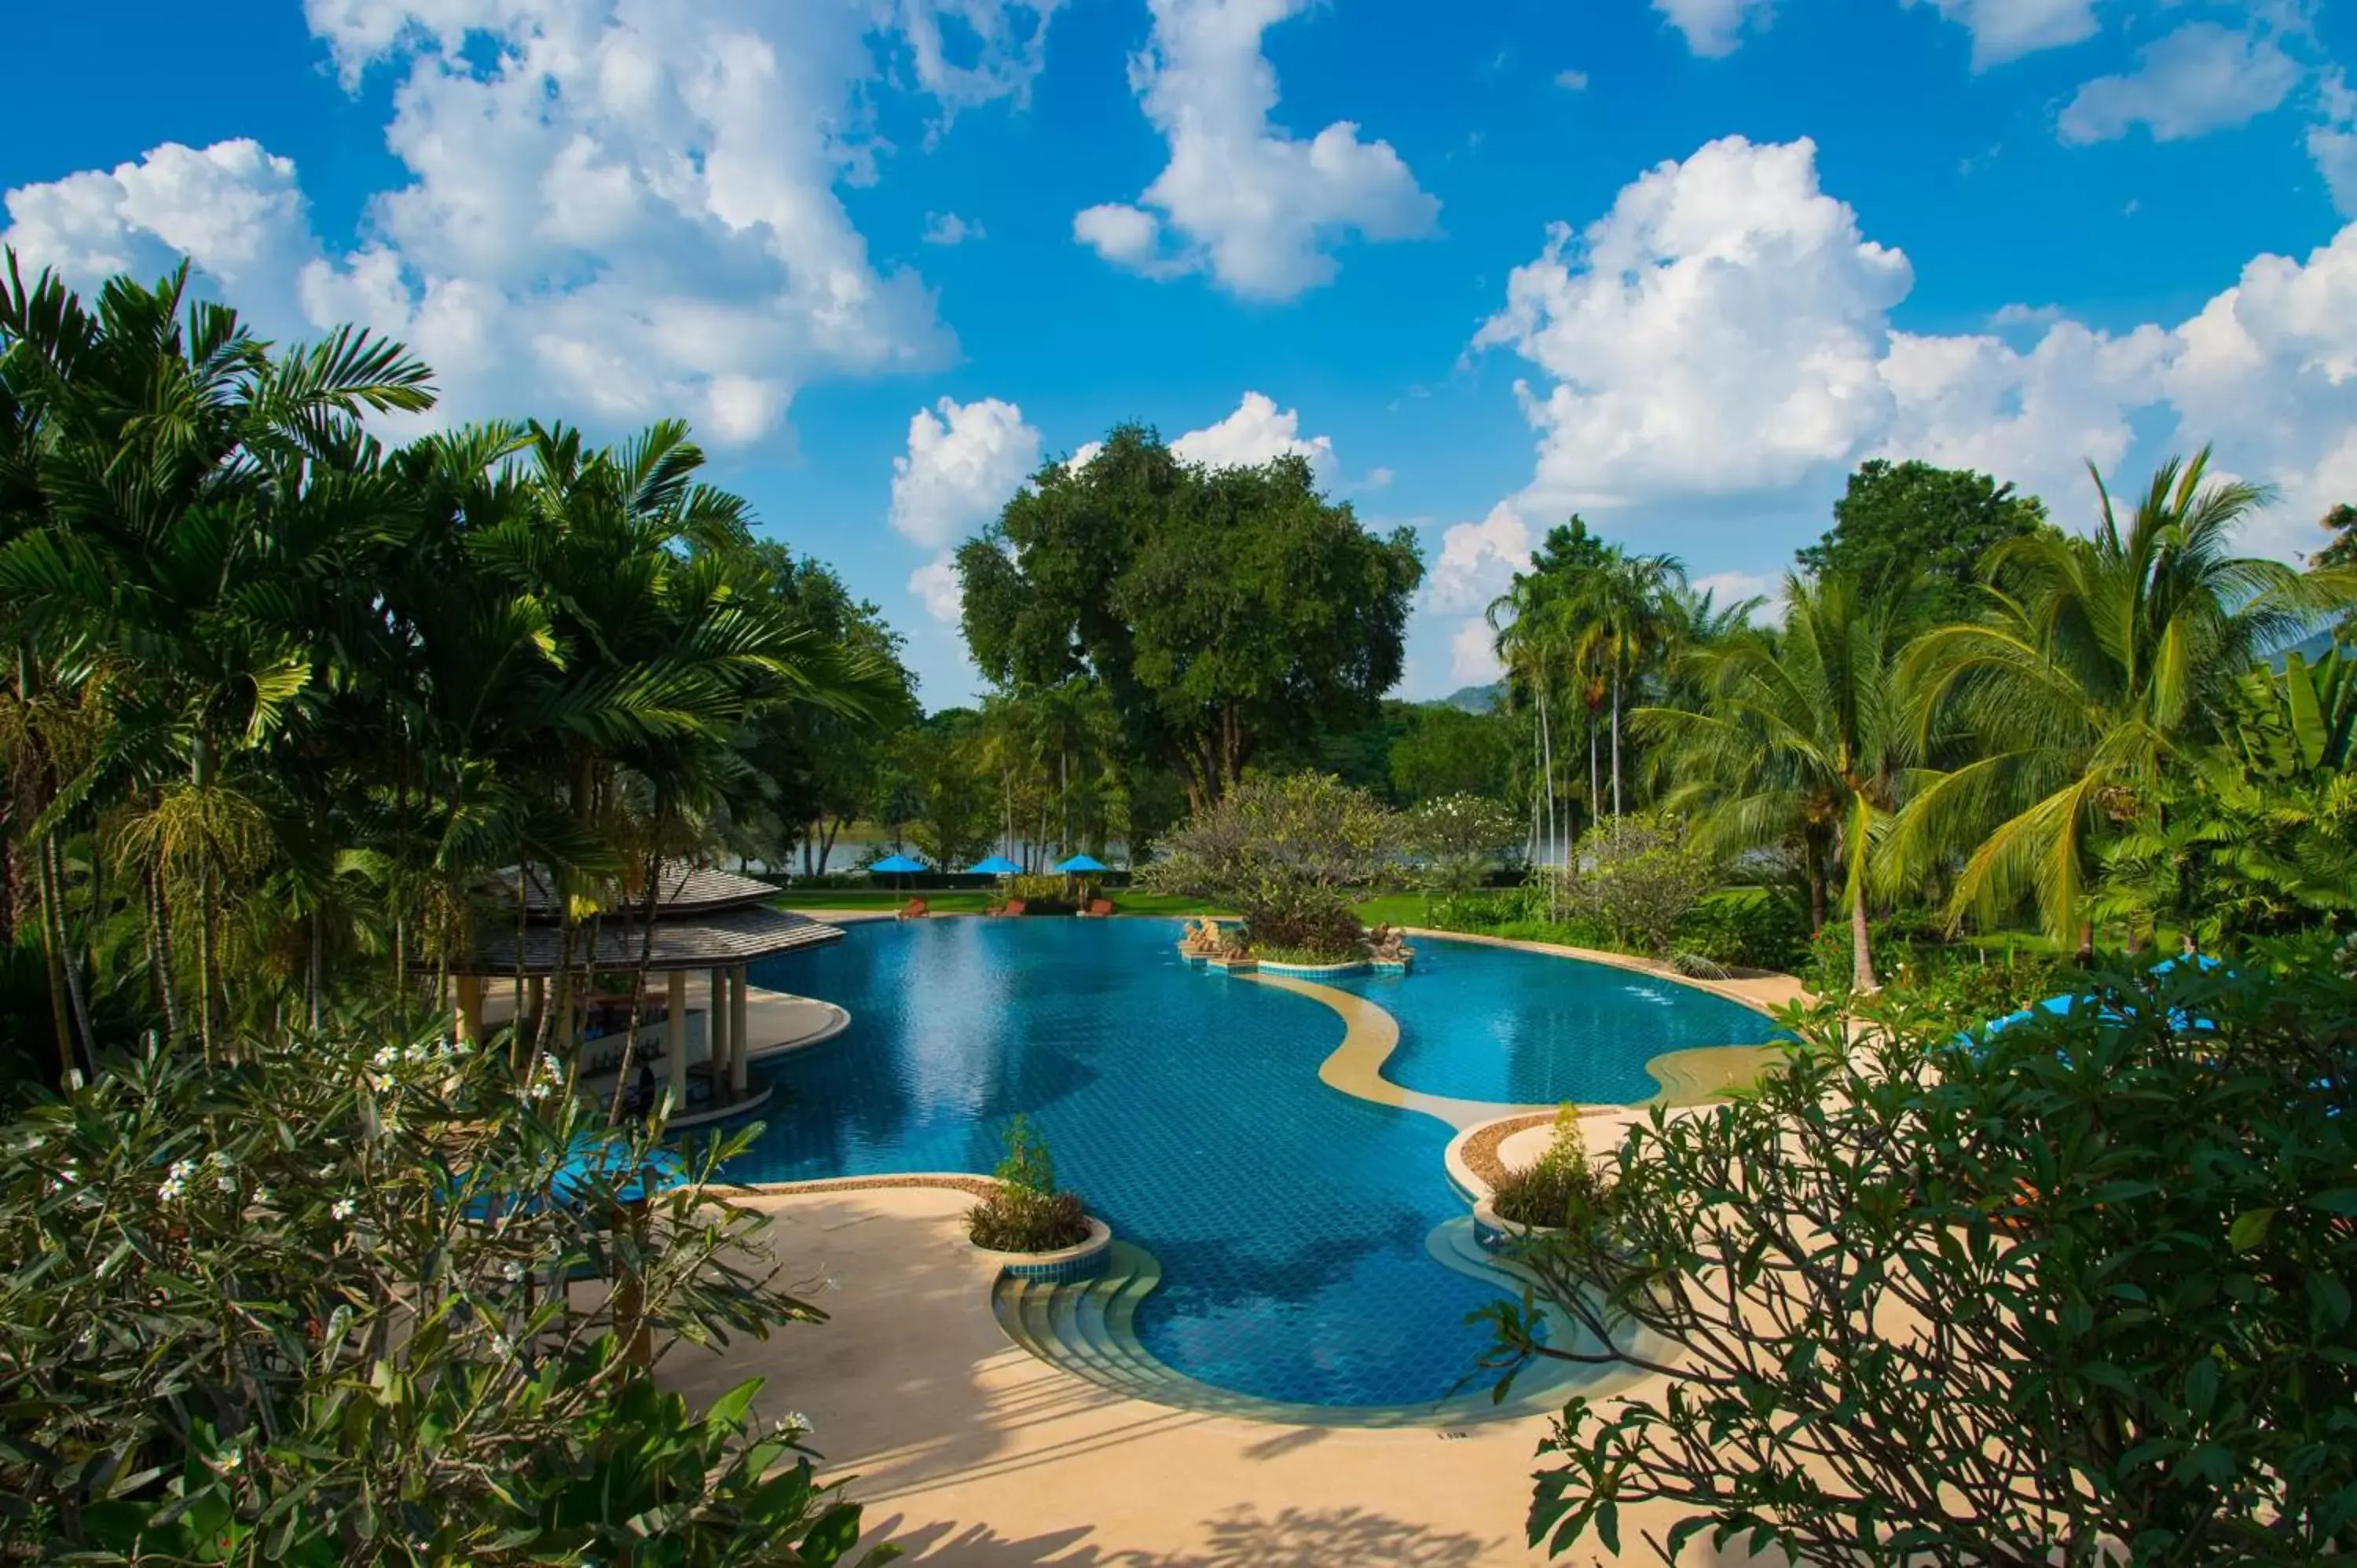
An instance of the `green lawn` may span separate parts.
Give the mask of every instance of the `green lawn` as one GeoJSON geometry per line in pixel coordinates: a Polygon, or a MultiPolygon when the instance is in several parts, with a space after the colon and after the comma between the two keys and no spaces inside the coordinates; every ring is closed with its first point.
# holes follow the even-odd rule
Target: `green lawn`
{"type": "MultiPolygon", "coordinates": [[[[788,890],[775,900],[779,907],[796,909],[888,910],[899,908],[910,897],[922,897],[932,911],[945,914],[981,913],[992,897],[982,890],[903,892],[868,889],[837,890],[821,888],[788,890]]],[[[1118,913],[1132,915],[1189,916],[1220,912],[1205,900],[1171,895],[1117,889],[1109,894],[1118,913]]],[[[1425,914],[1423,896],[1410,893],[1376,898],[1359,905],[1358,912],[1368,924],[1419,924],[1425,914]]]]}
{"type": "MultiPolygon", "coordinates": [[[[984,890],[918,890],[912,893],[878,890],[837,890],[821,888],[788,890],[774,901],[781,908],[800,909],[898,910],[910,897],[921,897],[932,911],[946,914],[982,913],[994,896],[984,890]]],[[[1118,913],[1138,915],[1190,915],[1209,912],[1211,907],[1200,900],[1166,895],[1116,889],[1109,895],[1118,913]]]]}

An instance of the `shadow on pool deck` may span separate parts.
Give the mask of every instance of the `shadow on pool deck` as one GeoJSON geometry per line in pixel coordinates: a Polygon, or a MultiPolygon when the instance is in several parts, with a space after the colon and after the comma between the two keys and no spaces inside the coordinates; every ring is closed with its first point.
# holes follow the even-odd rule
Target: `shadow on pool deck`
{"type": "Polygon", "coordinates": [[[812,1297],[832,1318],[707,1353],[683,1346],[663,1358],[661,1380],[701,1403],[751,1375],[766,1378],[756,1416],[808,1415],[828,1477],[855,1476],[850,1493],[866,1507],[869,1540],[897,1539],[917,1562],[947,1564],[1086,1564],[1217,1568],[1232,1563],[1523,1564],[1535,1561],[1519,1542],[1531,1458],[1545,1423],[1529,1419],[1471,1427],[1450,1442],[1430,1428],[1390,1432],[1272,1424],[1186,1412],[1125,1398],[1039,1361],[1006,1340],[988,1307],[987,1272],[962,1239],[964,1195],[919,1187],[763,1197],[753,1201],[777,1219],[769,1238],[789,1282],[823,1281],[812,1297]]]}
{"type": "Polygon", "coordinates": [[[1234,1509],[1201,1523],[1203,1547],[1167,1553],[1132,1549],[1106,1549],[1090,1541],[1091,1527],[1083,1526],[1012,1540],[984,1525],[931,1524],[895,1534],[913,1561],[989,1568],[1332,1568],[1340,1564],[1387,1568],[1469,1568],[1485,1561],[1500,1541],[1458,1532],[1444,1532],[1354,1507],[1318,1510],[1286,1508],[1271,1516],[1248,1509],[1234,1509]]]}

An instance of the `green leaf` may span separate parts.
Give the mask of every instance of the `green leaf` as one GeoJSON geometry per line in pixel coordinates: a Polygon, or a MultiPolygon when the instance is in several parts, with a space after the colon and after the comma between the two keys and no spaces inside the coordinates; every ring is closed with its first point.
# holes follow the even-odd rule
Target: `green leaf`
{"type": "Polygon", "coordinates": [[[2276,1211],[2273,1207],[2244,1211],[2237,1216],[2230,1227],[2228,1237],[2230,1246],[2237,1252],[2248,1251],[2258,1246],[2266,1238],[2276,1211]]]}

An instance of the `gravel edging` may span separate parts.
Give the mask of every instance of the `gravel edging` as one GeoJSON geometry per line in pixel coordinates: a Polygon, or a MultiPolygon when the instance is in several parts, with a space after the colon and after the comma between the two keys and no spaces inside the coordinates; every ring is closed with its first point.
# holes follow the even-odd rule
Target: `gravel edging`
{"type": "Polygon", "coordinates": [[[1499,1148],[1507,1138],[1528,1128],[1553,1123],[1556,1113],[1551,1111],[1508,1118],[1486,1124],[1476,1131],[1462,1146],[1459,1155],[1467,1169],[1493,1190],[1508,1173],[1497,1155],[1499,1148]]]}
{"type": "Polygon", "coordinates": [[[813,1179],[808,1181],[740,1184],[743,1190],[763,1197],[791,1197],[870,1189],[930,1188],[961,1191],[984,1200],[996,1194],[999,1185],[994,1178],[969,1175],[942,1173],[813,1179]]]}
{"type": "MultiPolygon", "coordinates": [[[[1505,1118],[1479,1126],[1466,1140],[1459,1149],[1459,1157],[1467,1169],[1493,1191],[1509,1173],[1499,1158],[1499,1149],[1509,1137],[1531,1128],[1553,1124],[1558,1113],[1555,1110],[1505,1118]]],[[[1583,1106],[1579,1113],[1583,1118],[1613,1114],[1630,1108],[1617,1105],[1583,1106]]]]}

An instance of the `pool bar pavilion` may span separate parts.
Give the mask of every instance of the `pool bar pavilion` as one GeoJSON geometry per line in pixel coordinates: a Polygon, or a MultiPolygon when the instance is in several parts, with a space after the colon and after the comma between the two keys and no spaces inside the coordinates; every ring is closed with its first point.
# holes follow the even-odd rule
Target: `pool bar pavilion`
{"type": "Polygon", "coordinates": [[[557,897],[534,873],[523,877],[523,908],[516,915],[516,881],[486,891],[489,908],[469,950],[447,961],[458,1037],[479,1042],[490,1028],[520,1018],[535,1032],[560,995],[568,999],[581,1089],[609,1096],[624,1058],[634,1011],[638,1023],[630,1072],[645,1063],[670,1092],[674,1127],[730,1116],[761,1104],[769,1089],[748,1074],[748,965],[769,956],[842,940],[841,928],[769,906],[776,889],[758,879],[675,861],[660,865],[651,921],[646,891],[617,889],[599,914],[565,929],[557,897]],[[644,967],[645,988],[634,996],[630,982],[644,967]]]}

